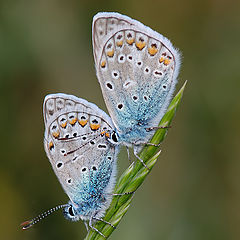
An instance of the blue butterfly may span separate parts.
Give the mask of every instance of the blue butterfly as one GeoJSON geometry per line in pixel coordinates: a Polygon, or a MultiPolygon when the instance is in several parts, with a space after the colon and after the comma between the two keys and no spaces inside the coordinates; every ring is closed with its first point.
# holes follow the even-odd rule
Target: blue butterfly
{"type": "Polygon", "coordinates": [[[168,39],[139,22],[121,14],[117,13],[108,13],[104,12],[98,14],[93,18],[92,33],[93,48],[96,72],[108,110],[115,128],[112,132],[115,141],[109,140],[115,144],[121,144],[129,147],[133,147],[135,156],[146,166],[143,162],[137,155],[143,144],[150,144],[149,140],[153,135],[170,102],[173,93],[177,82],[177,78],[180,66],[180,55],[168,39]]]}
{"type": "Polygon", "coordinates": [[[64,216],[68,219],[74,221],[82,219],[88,229],[87,221],[89,223],[89,227],[104,236],[100,231],[93,227],[93,223],[97,221],[102,221],[114,227],[111,223],[104,221],[103,218],[105,211],[109,206],[114,195],[123,195],[121,194],[112,194],[115,183],[118,146],[111,144],[108,140],[108,131],[113,131],[114,127],[112,122],[109,116],[95,105],[83,99],[70,95],[58,93],[46,96],[43,108],[45,128],[44,143],[45,150],[54,171],[58,179],[70,200],[68,204],[60,205],[44,213],[33,219],[22,224],[23,229],[27,229],[51,213],[59,209],[63,208],[64,216]]]}

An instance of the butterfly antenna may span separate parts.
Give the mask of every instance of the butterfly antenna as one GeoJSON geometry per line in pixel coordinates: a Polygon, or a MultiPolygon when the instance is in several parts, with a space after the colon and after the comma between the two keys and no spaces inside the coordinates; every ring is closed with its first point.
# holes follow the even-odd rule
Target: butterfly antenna
{"type": "Polygon", "coordinates": [[[69,205],[67,204],[63,204],[65,205],[59,205],[46,211],[42,213],[36,217],[30,220],[26,221],[22,223],[21,224],[22,230],[24,230],[28,229],[40,221],[48,216],[54,212],[67,206],[69,205]]]}

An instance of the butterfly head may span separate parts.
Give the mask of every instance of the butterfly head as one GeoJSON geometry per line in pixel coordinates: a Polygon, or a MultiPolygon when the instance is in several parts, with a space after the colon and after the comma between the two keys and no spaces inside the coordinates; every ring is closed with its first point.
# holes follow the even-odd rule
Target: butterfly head
{"type": "Polygon", "coordinates": [[[116,131],[112,130],[114,131],[109,131],[108,134],[107,140],[111,143],[115,145],[118,145],[119,143],[119,136],[116,131]]]}
{"type": "Polygon", "coordinates": [[[65,218],[71,221],[78,221],[80,219],[80,215],[78,214],[76,209],[70,201],[68,205],[66,205],[66,206],[63,210],[63,214],[65,218]]]}

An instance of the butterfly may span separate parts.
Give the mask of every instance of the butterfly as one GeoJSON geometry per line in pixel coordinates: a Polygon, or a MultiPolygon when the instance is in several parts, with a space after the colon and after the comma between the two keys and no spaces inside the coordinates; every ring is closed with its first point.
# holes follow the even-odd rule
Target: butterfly
{"type": "Polygon", "coordinates": [[[100,84],[104,99],[115,128],[116,141],[115,144],[121,144],[129,147],[133,147],[135,156],[147,167],[137,154],[143,144],[156,145],[149,143],[149,139],[153,136],[155,130],[159,128],[158,124],[166,111],[172,97],[177,82],[177,78],[180,66],[180,54],[168,39],[139,22],[127,16],[118,13],[106,12],[102,12],[95,15],[93,19],[92,30],[92,37],[94,58],[97,78],[100,84]]]}
{"type": "Polygon", "coordinates": [[[44,145],[45,150],[54,171],[64,190],[70,199],[69,203],[55,207],[33,219],[22,224],[23,229],[27,229],[51,213],[59,209],[63,208],[64,216],[68,219],[74,221],[82,219],[88,229],[87,221],[90,228],[96,231],[103,236],[101,232],[92,226],[95,221],[102,221],[110,225],[115,228],[112,224],[103,220],[104,215],[111,202],[113,195],[119,195],[112,193],[115,183],[118,146],[110,143],[107,139],[109,136],[109,131],[113,131],[114,127],[110,117],[103,111],[94,104],[80,98],[70,95],[59,93],[57,94],[51,94],[45,97],[43,106],[44,122],[45,126],[44,145]]]}

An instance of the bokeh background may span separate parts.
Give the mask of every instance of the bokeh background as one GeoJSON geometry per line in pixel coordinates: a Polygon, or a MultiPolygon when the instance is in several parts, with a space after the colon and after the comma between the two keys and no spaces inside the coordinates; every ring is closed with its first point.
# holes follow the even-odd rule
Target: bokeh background
{"type": "MultiPolygon", "coordinates": [[[[168,135],[162,147],[162,153],[156,166],[136,195],[128,212],[110,239],[119,239],[216,240],[240,239],[240,115],[240,2],[232,0],[200,0],[144,1],[140,0],[104,1],[95,0],[83,1],[71,0],[65,1],[1,0],[0,5],[0,108],[1,112],[0,123],[1,130],[0,199],[0,238],[10,240],[83,239],[86,234],[83,222],[72,223],[65,220],[60,212],[54,214],[28,231],[21,231],[19,225],[23,221],[33,217],[55,205],[68,201],[51,168],[43,148],[43,129],[42,106],[44,96],[49,93],[63,92],[79,96],[97,104],[102,109],[107,112],[95,74],[91,40],[91,26],[92,18],[98,11],[116,11],[137,19],[171,39],[183,54],[183,62],[179,78],[178,90],[187,78],[188,82],[183,99],[168,135]]],[[[125,148],[119,156],[119,174],[128,166],[125,148]]]]}

